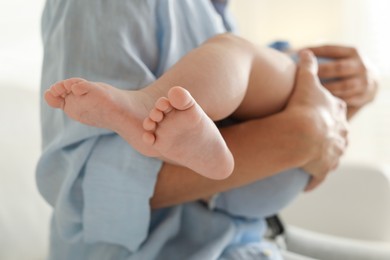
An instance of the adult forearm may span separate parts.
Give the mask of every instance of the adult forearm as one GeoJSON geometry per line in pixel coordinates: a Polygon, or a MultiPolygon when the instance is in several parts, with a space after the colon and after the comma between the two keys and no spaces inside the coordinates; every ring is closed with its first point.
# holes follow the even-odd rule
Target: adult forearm
{"type": "Polygon", "coordinates": [[[218,181],[205,178],[197,174],[186,168],[175,165],[164,163],[159,175],[154,194],[151,203],[152,208],[159,208],[183,203],[211,196],[217,193],[240,187],[278,173],[287,169],[301,166],[311,159],[311,145],[305,135],[306,131],[303,117],[286,112],[282,112],[270,117],[258,120],[249,121],[221,129],[222,134],[224,137],[235,158],[235,168],[233,174],[227,179],[218,181]]]}

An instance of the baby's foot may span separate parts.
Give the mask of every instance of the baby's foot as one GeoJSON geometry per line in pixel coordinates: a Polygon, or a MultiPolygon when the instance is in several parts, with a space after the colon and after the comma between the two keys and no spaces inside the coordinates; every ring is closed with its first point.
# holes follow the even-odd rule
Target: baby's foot
{"type": "Polygon", "coordinates": [[[224,179],[230,175],[234,166],[234,160],[231,153],[214,122],[210,119],[192,97],[188,91],[180,87],[172,87],[168,93],[168,98],[161,98],[157,100],[155,107],[144,121],[143,125],[146,131],[143,136],[144,142],[152,146],[165,159],[187,167],[209,178],[216,179],[224,179]]]}
{"type": "Polygon", "coordinates": [[[45,92],[45,100],[51,107],[63,109],[66,114],[71,118],[84,124],[97,127],[109,129],[115,131],[138,151],[148,156],[160,156],[153,148],[147,145],[142,141],[142,135],[144,131],[142,124],[143,119],[148,116],[149,111],[153,104],[154,100],[144,93],[140,91],[129,91],[118,89],[103,83],[90,82],[80,78],[71,78],[54,84],[50,89],[45,92]]]}

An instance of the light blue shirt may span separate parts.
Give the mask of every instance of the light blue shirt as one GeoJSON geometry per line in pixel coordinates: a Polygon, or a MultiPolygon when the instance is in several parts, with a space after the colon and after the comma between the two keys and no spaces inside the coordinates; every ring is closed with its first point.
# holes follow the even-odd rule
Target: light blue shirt
{"type": "MultiPolygon", "coordinates": [[[[62,111],[51,109],[42,100],[41,105],[43,152],[37,167],[37,184],[42,195],[54,208],[51,226],[50,259],[56,260],[139,259],[143,260],[156,259],[170,260],[181,259],[282,259],[275,247],[262,239],[266,226],[264,217],[276,213],[293,199],[306,185],[309,176],[299,170],[292,170],[250,185],[219,194],[212,208],[199,202],[193,202],[158,210],[151,210],[149,201],[152,196],[162,161],[141,155],[116,134],[108,130],[89,127],[68,119],[62,111]]],[[[56,81],[71,77],[81,77],[94,81],[101,81],[125,89],[140,89],[154,81],[190,50],[198,46],[208,38],[234,27],[227,13],[221,18],[209,0],[141,0],[115,1],[93,0],[47,0],[42,19],[42,31],[44,47],[44,55],[41,93],[56,81]]]]}

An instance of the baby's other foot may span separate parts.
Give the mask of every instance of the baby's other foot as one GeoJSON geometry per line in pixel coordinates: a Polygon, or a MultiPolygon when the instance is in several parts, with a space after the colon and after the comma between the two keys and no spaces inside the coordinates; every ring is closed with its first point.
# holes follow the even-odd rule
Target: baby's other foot
{"type": "Polygon", "coordinates": [[[222,179],[226,178],[232,173],[234,165],[234,159],[218,129],[214,123],[206,114],[193,98],[188,91],[181,87],[172,87],[168,93],[168,98],[163,97],[157,100],[155,106],[145,120],[143,126],[146,131],[143,136],[144,143],[152,146],[165,159],[189,168],[206,177],[213,179],[222,179]]]}

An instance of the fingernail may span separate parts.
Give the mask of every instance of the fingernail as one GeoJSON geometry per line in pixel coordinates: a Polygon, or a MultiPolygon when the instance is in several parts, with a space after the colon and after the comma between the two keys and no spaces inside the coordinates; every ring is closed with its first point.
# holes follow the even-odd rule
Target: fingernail
{"type": "Polygon", "coordinates": [[[302,55],[304,55],[308,57],[312,57],[313,55],[311,51],[306,49],[304,50],[302,50],[302,55]]]}

